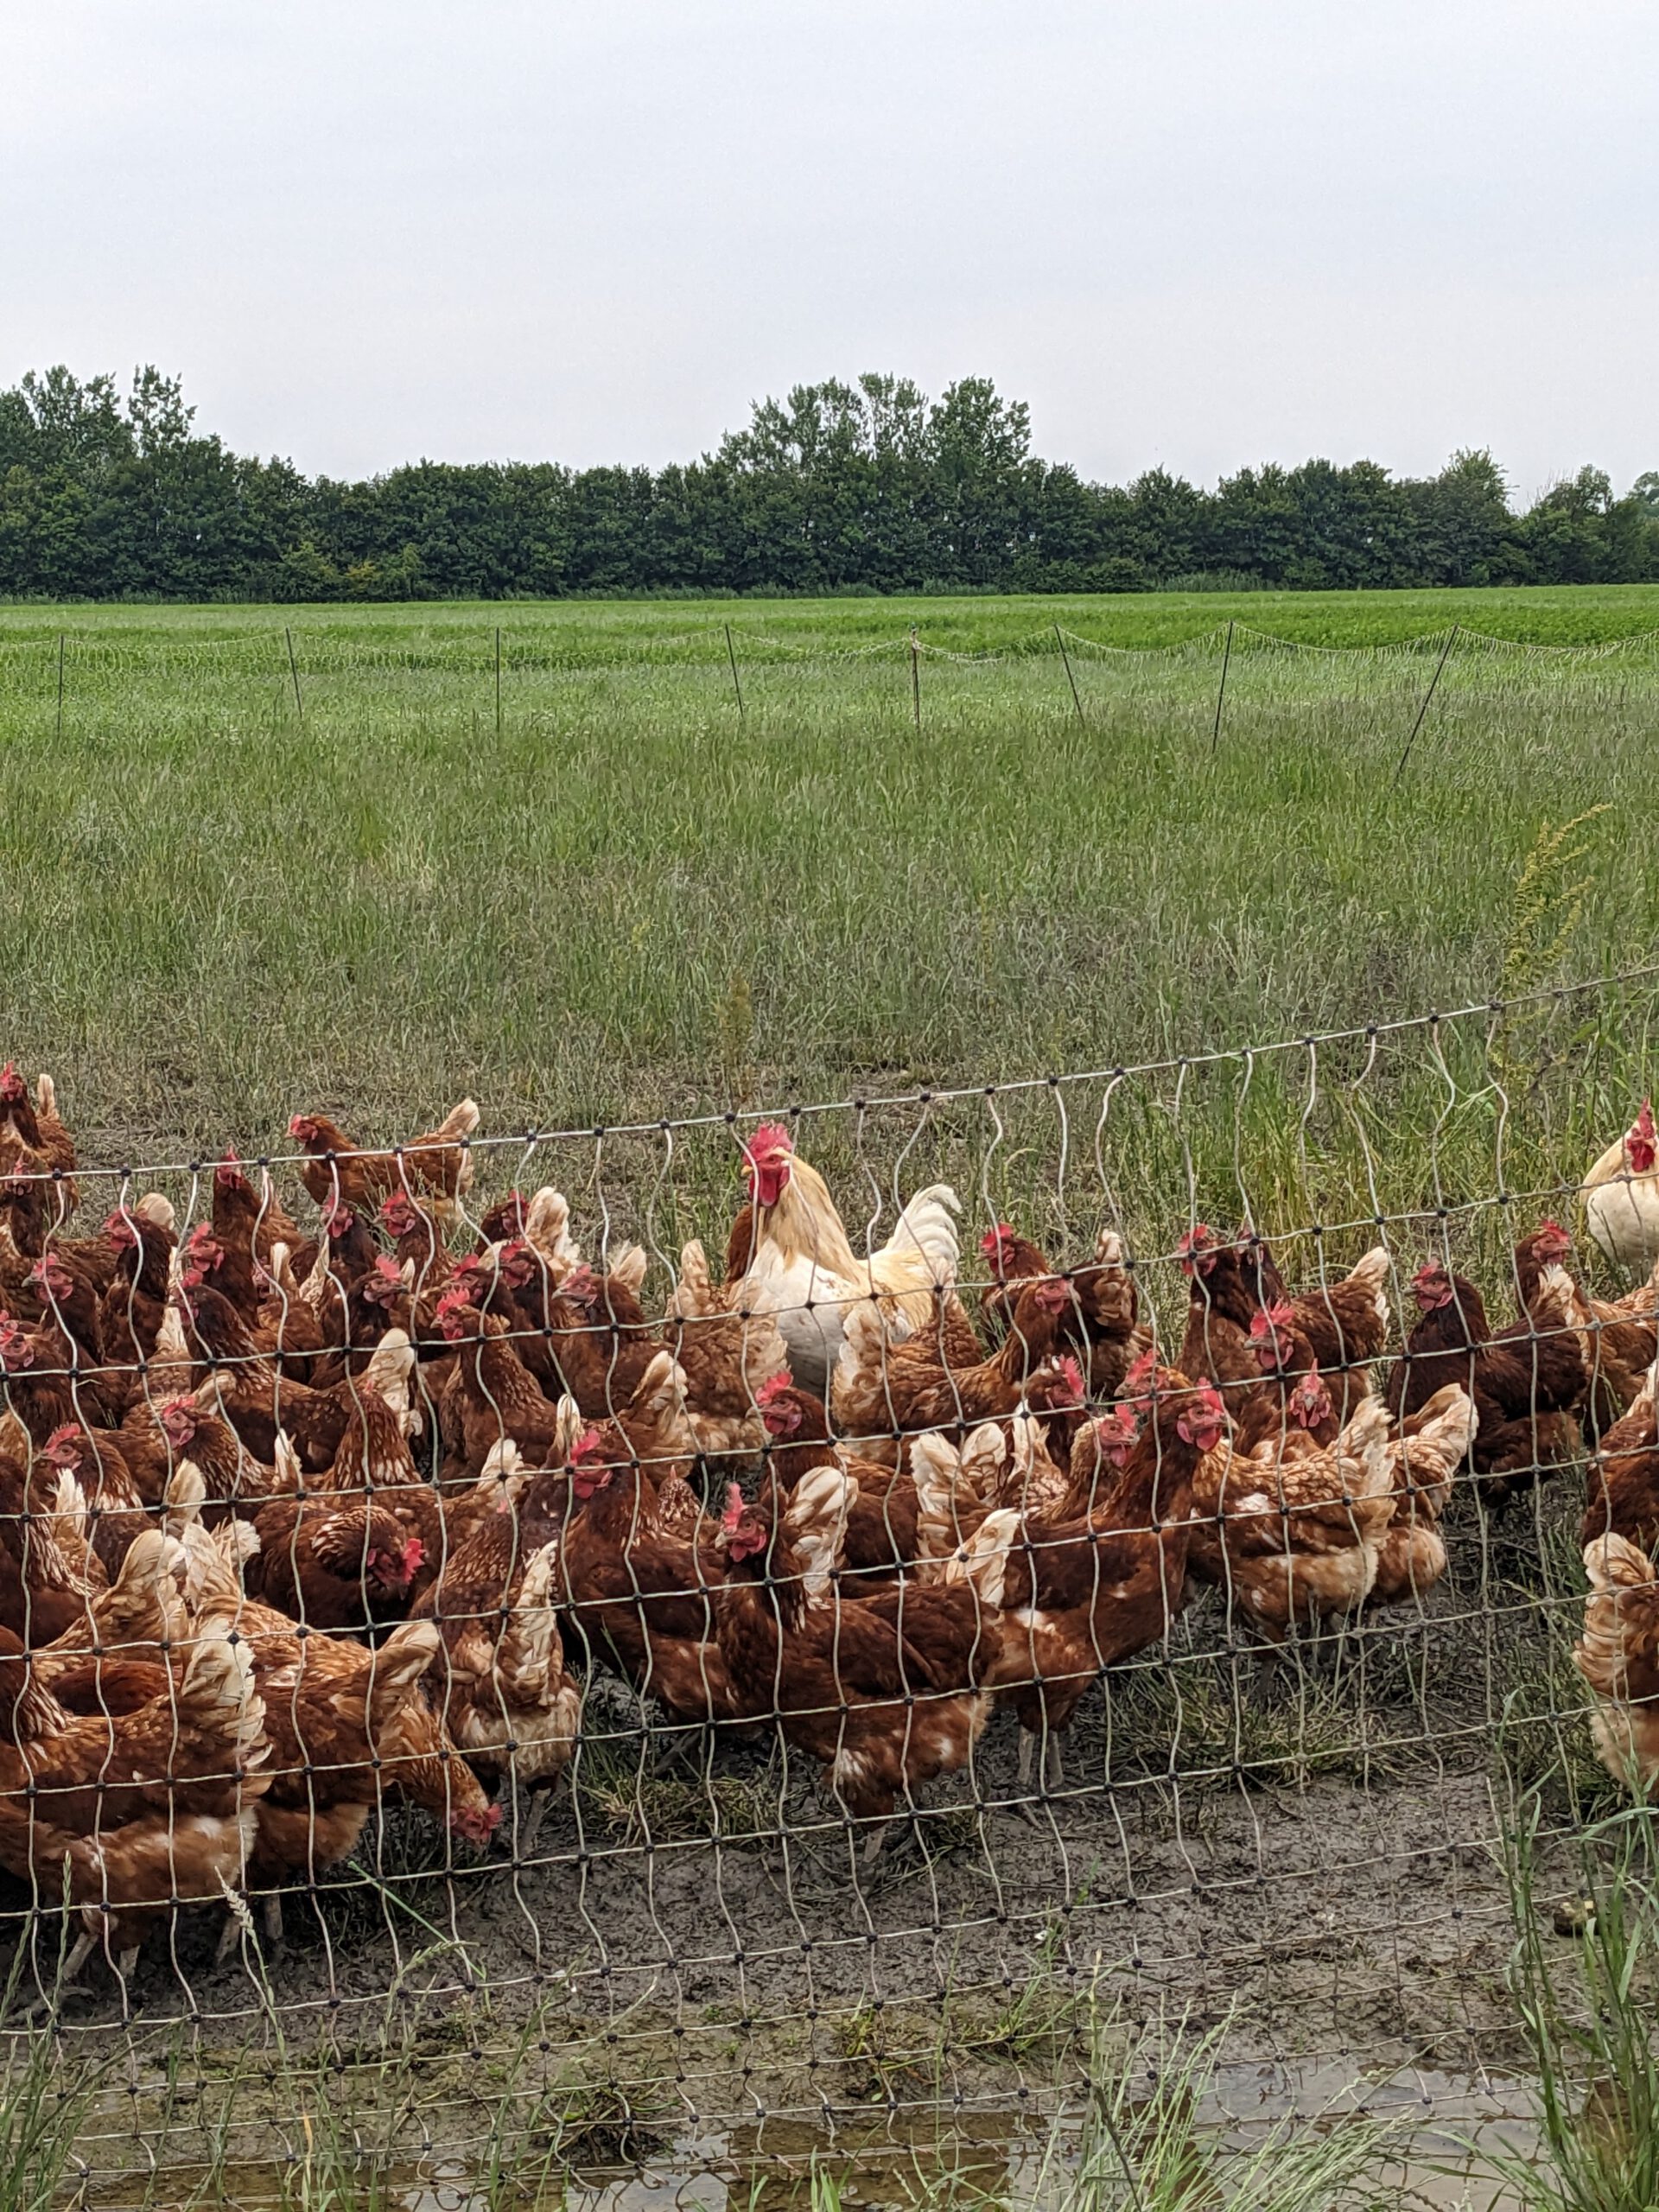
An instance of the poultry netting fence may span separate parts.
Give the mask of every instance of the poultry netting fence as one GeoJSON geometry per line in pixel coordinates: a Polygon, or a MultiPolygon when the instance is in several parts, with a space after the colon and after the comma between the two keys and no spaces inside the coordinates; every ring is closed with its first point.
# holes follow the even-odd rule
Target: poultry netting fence
{"type": "Polygon", "coordinates": [[[1007,1084],[587,1131],[495,1133],[471,1104],[387,1151],[302,1114],[283,1156],[105,1166],[73,1155],[71,1100],[3,1077],[0,1858],[9,1948],[7,2131],[58,2130],[99,2202],[177,2202],[191,2177],[306,2164],[326,2136],[466,2177],[537,2157],[636,2158],[793,2116],[1034,2110],[1082,2034],[1179,2013],[1255,2055],[1320,2065],[1478,2065],[1506,2044],[1504,1823],[1529,1794],[1547,1834],[1570,1834],[1652,1764],[1632,1638],[1647,1628],[1656,1211],[1646,1082],[1659,969],[1337,1034],[1007,1084]]]}
{"type": "Polygon", "coordinates": [[[282,625],[226,622],[199,632],[169,623],[0,638],[0,698],[23,723],[45,719],[60,736],[190,723],[209,715],[221,733],[292,721],[348,720],[361,713],[543,734],[588,716],[662,705],[718,719],[856,709],[923,728],[995,698],[1108,730],[1154,701],[1191,709],[1196,728],[1219,733],[1224,719],[1296,711],[1314,728],[1332,721],[1408,732],[1427,694],[1455,720],[1461,705],[1586,697],[1612,713],[1648,696],[1659,658],[1659,631],[1642,630],[1595,642],[1548,644],[1497,637],[1462,623],[1403,638],[1320,645],[1235,618],[1173,640],[1122,646],[1071,626],[1079,615],[1017,630],[991,620],[992,645],[971,609],[905,627],[753,619],[664,625],[660,608],[601,612],[585,606],[556,618],[474,624],[408,615],[391,626],[355,624],[345,609],[282,625]]]}

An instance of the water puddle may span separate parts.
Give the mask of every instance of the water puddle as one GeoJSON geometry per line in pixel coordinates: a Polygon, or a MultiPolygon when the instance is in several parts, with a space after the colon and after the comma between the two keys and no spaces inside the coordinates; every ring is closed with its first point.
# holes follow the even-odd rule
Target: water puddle
{"type": "MultiPolygon", "coordinates": [[[[686,2131],[627,2167],[558,2168],[543,2185],[489,2189],[458,2159],[375,2174],[379,2195],[364,2196],[388,2212],[804,2212],[819,2177],[833,2178],[839,2204],[861,2209],[1005,2205],[1014,2212],[1056,2212],[1077,2172],[1081,2136],[1076,2112],[1053,2111],[843,2113],[831,2121],[769,2120],[761,2125],[686,2131]]],[[[1390,2149],[1373,2201],[1441,2212],[1516,2212],[1520,2200],[1505,2190],[1491,2162],[1493,2152],[1530,2149],[1532,2091],[1524,2080],[1414,2069],[1356,2082],[1351,2069],[1233,2063],[1217,2066],[1192,2107],[1199,2152],[1245,2146],[1268,2127],[1291,2123],[1328,2133],[1362,2115],[1389,2126],[1390,2149]]],[[[143,2205],[212,2203],[218,2212],[296,2212],[310,2200],[294,2176],[270,2166],[236,2165],[213,2177],[174,2173],[164,2196],[93,2191],[87,2201],[100,2212],[139,2212],[143,2205]]]]}

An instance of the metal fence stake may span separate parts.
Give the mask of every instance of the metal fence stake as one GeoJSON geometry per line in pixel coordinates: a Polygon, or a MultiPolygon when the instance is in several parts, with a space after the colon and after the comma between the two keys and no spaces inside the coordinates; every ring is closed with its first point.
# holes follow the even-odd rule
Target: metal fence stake
{"type": "Polygon", "coordinates": [[[1057,622],[1054,630],[1079,722],[1086,726],[1084,715],[1062,631],[1057,622]]]}
{"type": "Polygon", "coordinates": [[[1459,625],[1454,623],[1448,634],[1429,685],[1425,694],[1396,768],[1393,782],[1397,785],[1424,721],[1451,650],[1459,630],[1459,625]]]}

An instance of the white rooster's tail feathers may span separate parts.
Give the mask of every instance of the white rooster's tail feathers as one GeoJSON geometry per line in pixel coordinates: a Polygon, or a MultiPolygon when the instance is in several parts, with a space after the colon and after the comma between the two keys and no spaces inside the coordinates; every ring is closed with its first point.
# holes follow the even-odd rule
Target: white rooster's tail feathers
{"type": "Polygon", "coordinates": [[[954,1284],[958,1271],[959,1237],[955,1217],[961,1212],[961,1202],[954,1189],[944,1184],[929,1186],[913,1195],[902,1210],[884,1252],[871,1263],[880,1288],[912,1287],[909,1281],[884,1280],[889,1272],[879,1263],[888,1255],[911,1274],[918,1261],[925,1269],[927,1280],[939,1287],[954,1284]]]}

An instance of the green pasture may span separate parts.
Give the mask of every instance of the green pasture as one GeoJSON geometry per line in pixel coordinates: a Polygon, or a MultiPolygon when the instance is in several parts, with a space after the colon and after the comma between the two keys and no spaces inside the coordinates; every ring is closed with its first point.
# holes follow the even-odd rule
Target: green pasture
{"type": "MultiPolygon", "coordinates": [[[[277,608],[11,608],[0,613],[0,1028],[6,1051],[57,1074],[69,1113],[105,1160],[278,1147],[289,1112],[321,1101],[363,1133],[409,1135],[465,1090],[495,1135],[1046,1077],[1357,1027],[1640,966],[1659,922],[1651,834],[1659,590],[1544,592],[277,608]]],[[[1103,1084],[1008,1101],[998,1135],[983,1099],[931,1111],[900,1179],[944,1168],[988,1205],[1053,1189],[1065,1097],[1069,1173],[1152,1231],[1200,1204],[1332,1222],[1571,1179],[1621,1124],[1645,1070],[1646,986],[1463,1022],[1443,1058],[1465,1069],[1451,1105],[1427,1033],[1192,1072],[1172,1069],[1116,1084],[1098,1146],[1103,1084]]],[[[887,1166],[918,1123],[912,1110],[827,1119],[814,1142],[845,1168],[860,1146],[887,1166]]],[[[694,1181],[725,1203],[730,1137],[717,1128],[694,1181]]],[[[669,1185],[699,1156],[687,1137],[669,1185]]]]}

